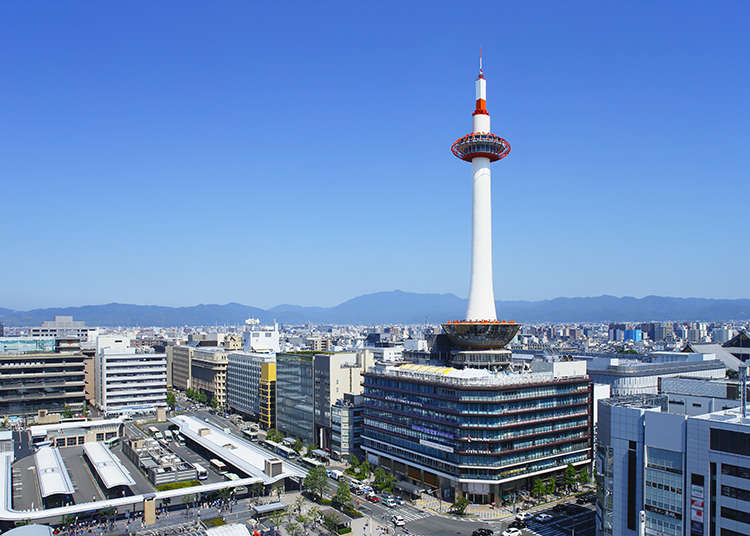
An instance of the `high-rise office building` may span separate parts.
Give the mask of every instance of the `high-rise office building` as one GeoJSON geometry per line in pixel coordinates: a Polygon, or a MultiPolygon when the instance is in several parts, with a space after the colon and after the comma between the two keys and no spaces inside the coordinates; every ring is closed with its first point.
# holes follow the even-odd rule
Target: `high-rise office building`
{"type": "Polygon", "coordinates": [[[280,353],[276,355],[277,369],[277,380],[276,385],[277,401],[276,408],[278,429],[286,434],[300,438],[321,448],[331,448],[331,406],[346,393],[358,394],[362,392],[362,374],[372,363],[372,353],[365,350],[357,352],[344,352],[327,354],[297,353],[280,353]]]}
{"type": "Polygon", "coordinates": [[[230,352],[228,356],[227,375],[227,402],[229,407],[258,421],[263,429],[276,428],[276,355],[271,353],[245,352],[230,352]]]}
{"type": "Polygon", "coordinates": [[[209,402],[215,399],[218,406],[222,407],[226,406],[226,381],[228,361],[227,352],[223,347],[196,347],[192,356],[191,364],[190,387],[205,393],[209,402]]]}
{"type": "Polygon", "coordinates": [[[96,362],[96,394],[98,407],[105,415],[117,415],[155,412],[159,408],[166,408],[166,354],[137,353],[130,346],[128,338],[120,335],[98,336],[96,362]]]}

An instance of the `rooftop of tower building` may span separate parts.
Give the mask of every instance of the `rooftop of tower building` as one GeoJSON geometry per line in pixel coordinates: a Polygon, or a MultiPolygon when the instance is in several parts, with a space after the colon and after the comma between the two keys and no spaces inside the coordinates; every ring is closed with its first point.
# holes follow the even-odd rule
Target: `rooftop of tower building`
{"type": "Polygon", "coordinates": [[[481,386],[516,385],[539,383],[565,378],[586,377],[586,366],[584,362],[572,361],[546,371],[538,372],[495,372],[482,368],[469,368],[459,369],[451,367],[412,364],[392,365],[378,364],[370,371],[375,374],[398,376],[406,378],[424,379],[434,382],[472,386],[481,386]]]}

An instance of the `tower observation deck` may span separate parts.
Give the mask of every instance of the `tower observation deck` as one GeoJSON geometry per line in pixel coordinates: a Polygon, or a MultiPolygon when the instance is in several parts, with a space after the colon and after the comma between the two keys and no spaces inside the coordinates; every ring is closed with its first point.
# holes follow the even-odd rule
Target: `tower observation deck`
{"type": "Polygon", "coordinates": [[[466,320],[443,323],[443,330],[456,348],[481,350],[502,349],[513,338],[520,328],[519,323],[497,320],[492,273],[492,223],[490,163],[507,157],[511,150],[509,142],[491,132],[490,117],[486,107],[486,84],[480,53],[480,69],[475,84],[476,96],[475,109],[472,115],[472,131],[454,142],[451,147],[452,153],[457,157],[472,164],[472,246],[471,279],[466,320]]]}

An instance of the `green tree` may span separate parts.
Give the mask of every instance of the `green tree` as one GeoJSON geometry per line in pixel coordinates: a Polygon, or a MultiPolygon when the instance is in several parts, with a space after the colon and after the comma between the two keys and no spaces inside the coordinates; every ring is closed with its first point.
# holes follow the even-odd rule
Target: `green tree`
{"type": "Polygon", "coordinates": [[[582,468],[578,473],[577,478],[579,484],[584,485],[588,484],[590,479],[589,474],[586,468],[582,468]]]}
{"type": "Polygon", "coordinates": [[[305,534],[305,530],[303,524],[296,520],[287,522],[285,526],[286,532],[291,536],[302,536],[305,534]]]}
{"type": "Polygon", "coordinates": [[[292,447],[294,451],[298,454],[301,452],[304,447],[304,442],[300,439],[298,437],[292,447]]]}
{"type": "Polygon", "coordinates": [[[332,498],[333,502],[343,506],[351,506],[352,502],[352,497],[350,488],[348,482],[342,478],[338,483],[337,490],[332,498]]]}
{"type": "Polygon", "coordinates": [[[382,489],[385,478],[385,470],[381,467],[376,467],[373,472],[374,480],[373,485],[378,488],[382,489]]]}
{"type": "Polygon", "coordinates": [[[564,473],[563,479],[563,483],[566,488],[570,489],[576,486],[577,482],[577,474],[576,470],[572,464],[573,463],[568,463],[564,473]]]}
{"type": "Polygon", "coordinates": [[[259,496],[263,494],[264,492],[264,484],[261,482],[257,482],[251,485],[251,492],[253,496],[259,496]]]}
{"type": "Polygon", "coordinates": [[[457,499],[450,507],[450,511],[458,515],[463,515],[466,509],[470,503],[469,500],[462,496],[457,499]]]}
{"type": "Polygon", "coordinates": [[[202,391],[199,391],[197,395],[198,399],[199,402],[204,404],[206,403],[208,399],[206,393],[202,391]]]}
{"type": "Polygon", "coordinates": [[[166,397],[166,401],[169,407],[170,407],[173,411],[176,405],[176,397],[173,391],[170,389],[167,393],[166,397]]]}
{"type": "Polygon", "coordinates": [[[540,479],[535,479],[533,483],[532,494],[536,497],[540,497],[545,494],[546,486],[544,482],[540,479]]]}
{"type": "Polygon", "coordinates": [[[310,470],[303,482],[303,488],[314,496],[318,500],[322,497],[327,485],[327,477],[325,467],[317,466],[310,470]]]}
{"type": "Polygon", "coordinates": [[[360,463],[356,455],[352,454],[351,454],[349,458],[350,467],[356,470],[359,467],[360,463]]]}
{"type": "Polygon", "coordinates": [[[218,409],[219,405],[220,405],[218,400],[216,397],[212,397],[210,403],[211,407],[214,409],[218,409]]]}
{"type": "Polygon", "coordinates": [[[71,418],[73,417],[73,413],[72,408],[68,405],[66,404],[63,409],[62,412],[62,416],[65,418],[71,418]]]}
{"type": "Polygon", "coordinates": [[[81,413],[84,417],[88,417],[89,413],[88,405],[86,400],[84,400],[82,406],[81,413]]]}
{"type": "Polygon", "coordinates": [[[277,528],[282,525],[287,514],[284,510],[277,510],[271,514],[268,518],[271,524],[275,534],[277,534],[277,528]]]}
{"type": "Polygon", "coordinates": [[[270,441],[277,442],[281,441],[283,439],[283,435],[275,429],[274,428],[270,428],[266,433],[266,439],[270,441]]]}
{"type": "Polygon", "coordinates": [[[374,479],[374,486],[382,490],[392,491],[392,486],[395,481],[395,477],[390,473],[386,472],[382,467],[378,467],[373,471],[374,479]]]}
{"type": "Polygon", "coordinates": [[[370,475],[371,473],[370,464],[369,462],[365,460],[359,467],[359,474],[362,479],[367,479],[370,475]]]}
{"type": "Polygon", "coordinates": [[[323,523],[326,528],[331,532],[336,533],[340,518],[337,514],[332,512],[330,513],[324,514],[323,519],[323,523]]]}
{"type": "Polygon", "coordinates": [[[550,478],[546,480],[545,485],[545,494],[549,495],[554,493],[556,489],[556,483],[554,479],[550,478]]]}

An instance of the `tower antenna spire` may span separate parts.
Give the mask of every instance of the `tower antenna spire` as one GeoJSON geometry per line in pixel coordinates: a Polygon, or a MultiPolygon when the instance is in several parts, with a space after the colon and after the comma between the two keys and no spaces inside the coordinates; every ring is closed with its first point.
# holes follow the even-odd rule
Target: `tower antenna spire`
{"type": "Polygon", "coordinates": [[[482,74],[483,74],[483,67],[482,52],[482,48],[480,45],[479,58],[479,73],[482,74]]]}

